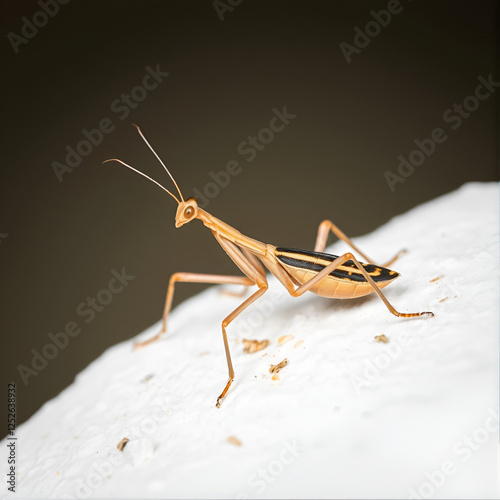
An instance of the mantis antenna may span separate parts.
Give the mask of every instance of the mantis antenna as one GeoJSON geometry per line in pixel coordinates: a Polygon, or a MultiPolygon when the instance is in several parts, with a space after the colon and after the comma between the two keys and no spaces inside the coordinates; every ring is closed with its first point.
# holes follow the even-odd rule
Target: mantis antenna
{"type": "Polygon", "coordinates": [[[107,162],[115,161],[120,163],[130,169],[154,183],[174,198],[179,205],[180,203],[176,196],[175,196],[168,190],[156,181],[150,177],[129,165],[122,161],[118,159],[109,159],[102,162],[103,164],[107,162]]]}
{"type": "Polygon", "coordinates": [[[164,168],[172,180],[177,189],[182,201],[184,202],[184,199],[182,194],[175,180],[170,172],[161,159],[149,143],[143,134],[139,126],[135,124],[133,124],[137,129],[140,135],[144,141],[153,153],[164,168]]]}

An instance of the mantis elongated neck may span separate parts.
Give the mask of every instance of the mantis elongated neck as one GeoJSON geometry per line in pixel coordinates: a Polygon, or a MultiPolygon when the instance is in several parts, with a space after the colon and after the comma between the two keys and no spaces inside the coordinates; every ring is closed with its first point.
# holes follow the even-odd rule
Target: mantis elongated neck
{"type": "Polygon", "coordinates": [[[221,236],[239,246],[247,249],[254,254],[259,255],[266,255],[266,244],[251,238],[244,235],[234,228],[200,208],[198,208],[198,218],[202,221],[204,225],[221,236]]]}

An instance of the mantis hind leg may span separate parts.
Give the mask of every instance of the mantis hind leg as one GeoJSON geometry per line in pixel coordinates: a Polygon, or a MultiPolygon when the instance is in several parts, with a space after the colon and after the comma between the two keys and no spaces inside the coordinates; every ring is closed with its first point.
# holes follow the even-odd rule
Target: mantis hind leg
{"type": "Polygon", "coordinates": [[[311,279],[298,287],[292,293],[293,297],[297,297],[309,290],[322,279],[344,263],[349,260],[352,260],[373,290],[384,303],[391,313],[396,316],[406,318],[424,316],[434,316],[434,313],[428,311],[415,313],[401,313],[395,309],[378,287],[374,281],[361,264],[352,253],[345,253],[326,266],[311,279]]]}
{"type": "Polygon", "coordinates": [[[286,288],[290,295],[294,297],[299,297],[309,290],[333,271],[347,261],[352,260],[374,291],[384,303],[390,312],[395,316],[406,318],[424,316],[435,316],[432,312],[405,313],[401,313],[395,309],[382,292],[360,263],[351,252],[338,257],[326,266],[311,279],[295,288],[294,281],[285,268],[279,262],[270,250],[266,256],[264,262],[266,266],[286,288]]]}
{"type": "MultiPolygon", "coordinates": [[[[314,251],[323,252],[325,248],[330,230],[340,239],[346,243],[362,257],[366,263],[373,264],[375,262],[365,254],[333,223],[329,220],[324,220],[319,226],[314,251]]],[[[396,254],[395,256],[385,263],[381,264],[382,267],[388,267],[393,263],[401,256],[408,251],[403,249],[396,254]]]]}

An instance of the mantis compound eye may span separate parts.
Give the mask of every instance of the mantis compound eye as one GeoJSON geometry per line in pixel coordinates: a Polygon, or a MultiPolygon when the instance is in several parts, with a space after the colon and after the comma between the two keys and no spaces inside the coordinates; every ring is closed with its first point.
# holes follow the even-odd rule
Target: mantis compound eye
{"type": "Polygon", "coordinates": [[[190,206],[185,209],[184,214],[185,217],[188,218],[192,217],[194,213],[194,208],[190,206]]]}

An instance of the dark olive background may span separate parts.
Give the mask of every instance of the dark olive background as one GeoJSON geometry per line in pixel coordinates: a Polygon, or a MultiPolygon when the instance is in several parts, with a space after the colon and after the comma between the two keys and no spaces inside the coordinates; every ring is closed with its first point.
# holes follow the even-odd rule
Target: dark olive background
{"type": "MultiPolygon", "coordinates": [[[[7,37],[7,32],[21,33],[23,15],[31,19],[40,8],[35,1],[2,2],[3,108],[0,232],[9,235],[0,240],[2,347],[2,388],[9,380],[18,382],[18,423],[24,420],[71,382],[75,375],[109,346],[136,335],[161,317],[168,278],[175,271],[234,273],[234,266],[199,221],[178,230],[174,228],[175,202],[158,188],[118,165],[101,166],[103,159],[117,157],[139,168],[171,188],[169,179],[130,124],[138,123],[176,177],[186,197],[210,182],[209,172],[223,170],[229,160],[238,160],[244,169],[206,208],[248,235],[272,244],[312,248],[319,221],[331,217],[349,236],[368,233],[395,215],[471,181],[497,180],[497,95],[488,98],[455,132],[442,119],[444,111],[474,92],[479,75],[495,74],[496,2],[402,1],[403,10],[348,64],[339,47],[340,42],[353,43],[354,30],[372,20],[370,10],[386,9],[387,2],[242,0],[221,22],[211,1],[69,1],[16,55],[7,37]],[[415,150],[414,140],[428,137],[435,127],[444,127],[450,137],[392,193],[383,172],[397,170],[397,157],[415,150]],[[74,319],[83,331],[25,387],[18,373],[18,365],[31,365],[32,349],[43,350],[49,332],[56,333],[74,319]],[[53,161],[64,162],[66,145],[74,147],[83,139],[81,129],[93,129],[107,116],[117,128],[59,183],[51,165],[53,161]],[[78,305],[107,285],[113,270],[124,268],[136,279],[88,324],[75,312],[78,305]],[[237,151],[238,144],[268,125],[274,107],[298,115],[250,164],[237,151]],[[142,82],[147,65],[171,74],[122,121],[109,104],[142,82]]],[[[175,303],[204,288],[197,285],[180,285],[175,303]]],[[[393,235],[394,251],[405,246],[393,235]]]]}

